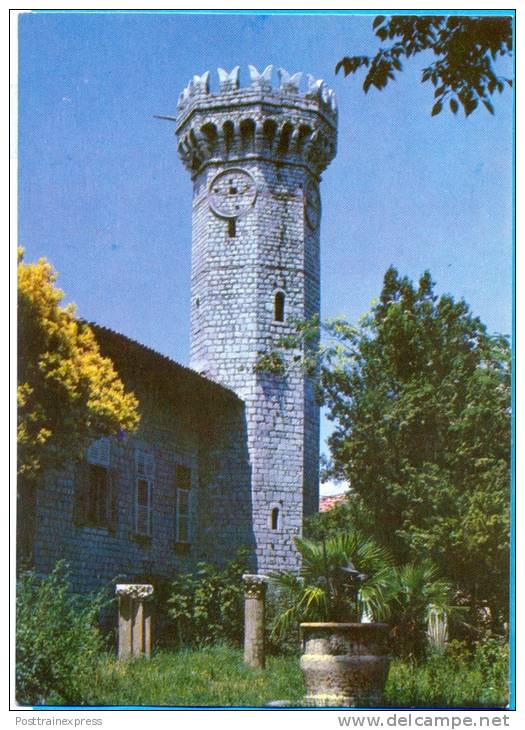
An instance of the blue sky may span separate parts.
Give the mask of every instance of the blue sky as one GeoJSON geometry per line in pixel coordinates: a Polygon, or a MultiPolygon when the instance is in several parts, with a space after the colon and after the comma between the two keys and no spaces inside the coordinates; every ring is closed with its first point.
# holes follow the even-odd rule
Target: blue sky
{"type": "Polygon", "coordinates": [[[21,15],[19,29],[19,239],[29,261],[45,255],[59,272],[59,284],[82,316],[118,330],[183,363],[188,363],[191,235],[191,183],[177,156],[172,124],[154,119],[155,114],[174,114],[178,95],[193,74],[211,69],[212,89],[217,87],[216,68],[241,65],[241,84],[248,83],[248,62],[261,69],[270,63],[293,72],[302,70],[324,79],[336,92],[339,108],[338,154],[322,178],[322,316],[344,315],[354,322],[380,292],[383,274],[391,263],[413,279],[429,268],[439,291],[464,298],[492,331],[510,333],[512,318],[512,95],[508,89],[495,99],[496,116],[480,109],[467,119],[445,112],[432,119],[433,89],[418,82],[424,60],[415,59],[388,89],[364,95],[359,80],[334,75],[334,64],[344,55],[375,52],[378,43],[371,30],[372,15],[223,15],[42,13],[21,15]]]}

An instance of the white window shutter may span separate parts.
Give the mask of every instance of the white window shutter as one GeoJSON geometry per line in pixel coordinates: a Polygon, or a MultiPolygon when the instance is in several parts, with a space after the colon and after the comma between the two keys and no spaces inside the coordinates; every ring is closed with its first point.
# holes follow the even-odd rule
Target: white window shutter
{"type": "Polygon", "coordinates": [[[153,454],[137,448],[136,455],[136,470],[137,476],[144,477],[149,480],[154,479],[155,466],[155,462],[153,454]]]}
{"type": "Polygon", "coordinates": [[[138,534],[143,535],[150,535],[150,523],[149,514],[150,512],[149,507],[145,506],[137,505],[137,519],[136,530],[138,534]]]}
{"type": "Polygon", "coordinates": [[[189,544],[191,541],[192,504],[192,491],[187,489],[179,488],[176,491],[176,525],[175,536],[176,542],[183,544],[189,544]]]}
{"type": "Polygon", "coordinates": [[[87,450],[86,456],[89,463],[101,466],[108,468],[110,465],[110,439],[107,437],[103,437],[91,443],[87,450]]]}
{"type": "Polygon", "coordinates": [[[145,453],[145,475],[148,480],[153,480],[154,476],[155,468],[155,462],[153,454],[149,453],[145,453]]]}
{"type": "Polygon", "coordinates": [[[136,518],[136,533],[143,535],[151,535],[152,531],[152,499],[153,483],[155,468],[155,462],[153,454],[141,449],[136,449],[135,455],[136,471],[136,494],[135,498],[136,518]],[[139,504],[138,492],[139,482],[147,484],[147,495],[146,504],[139,504]]]}
{"type": "Polygon", "coordinates": [[[194,490],[190,488],[188,495],[188,521],[187,525],[188,543],[191,543],[193,538],[193,528],[194,496],[194,490]]]}

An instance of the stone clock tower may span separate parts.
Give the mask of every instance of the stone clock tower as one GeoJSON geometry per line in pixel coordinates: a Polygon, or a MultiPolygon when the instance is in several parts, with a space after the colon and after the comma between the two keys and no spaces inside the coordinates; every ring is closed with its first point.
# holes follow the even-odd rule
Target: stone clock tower
{"type": "Polygon", "coordinates": [[[334,94],[320,81],[308,75],[304,92],[299,89],[302,75],[278,71],[279,83],[273,88],[271,65],[261,73],[249,65],[250,82],[245,89],[239,86],[239,66],[229,72],[219,69],[219,91],[210,93],[208,72],[193,79],[180,95],[176,118],[179,155],[192,177],[193,193],[191,367],[234,390],[245,403],[247,443],[251,473],[251,506],[258,572],[298,567],[292,538],[301,533],[303,517],[318,510],[319,411],[310,378],[304,374],[292,350],[283,357],[276,355],[280,338],[294,332],[293,321],[307,319],[319,313],[320,297],[319,231],[321,212],[319,177],[335,155],[337,117],[334,94]]]}

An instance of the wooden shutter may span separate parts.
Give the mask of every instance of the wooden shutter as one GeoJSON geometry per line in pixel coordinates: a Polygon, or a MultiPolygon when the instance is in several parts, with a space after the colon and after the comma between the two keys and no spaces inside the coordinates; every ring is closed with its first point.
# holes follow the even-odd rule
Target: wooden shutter
{"type": "Polygon", "coordinates": [[[190,544],[192,539],[193,492],[191,488],[191,469],[181,465],[176,465],[175,511],[175,541],[180,544],[190,544]]]}
{"type": "Polygon", "coordinates": [[[151,535],[151,487],[149,482],[142,477],[138,477],[136,487],[137,491],[136,496],[136,533],[143,535],[151,535]]]}
{"type": "Polygon", "coordinates": [[[110,463],[110,439],[107,437],[102,437],[92,442],[87,450],[87,461],[90,463],[105,467],[109,467],[110,463]]]}
{"type": "Polygon", "coordinates": [[[74,474],[73,516],[73,523],[76,525],[83,525],[87,523],[88,519],[90,484],[90,474],[89,465],[86,460],[82,460],[76,466],[74,474]]]}
{"type": "MultiPolygon", "coordinates": [[[[194,490],[190,488],[188,492],[188,522],[187,526],[188,538],[188,544],[192,544],[193,540],[194,516],[195,505],[194,503],[195,495],[194,490]]],[[[190,487],[191,485],[191,471],[190,473],[190,487]]]]}
{"type": "Polygon", "coordinates": [[[137,533],[142,535],[151,536],[152,530],[152,512],[153,484],[155,469],[155,461],[152,453],[139,449],[136,452],[135,504],[135,529],[137,533]]]}
{"type": "Polygon", "coordinates": [[[112,469],[108,470],[108,489],[107,496],[108,500],[107,505],[108,529],[114,532],[116,531],[118,523],[118,494],[119,482],[117,469],[112,469]]]}
{"type": "Polygon", "coordinates": [[[190,468],[180,465],[176,465],[176,487],[186,489],[191,489],[191,472],[190,468]]]}
{"type": "Polygon", "coordinates": [[[153,454],[146,452],[144,455],[145,459],[144,460],[145,475],[148,481],[152,482],[154,478],[155,466],[155,462],[153,454]]]}

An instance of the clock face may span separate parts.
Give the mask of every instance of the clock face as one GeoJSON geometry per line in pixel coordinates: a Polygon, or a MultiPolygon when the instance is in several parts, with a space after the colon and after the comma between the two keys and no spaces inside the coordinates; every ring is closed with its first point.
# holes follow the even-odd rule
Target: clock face
{"type": "Polygon", "coordinates": [[[208,191],[208,198],[210,207],[215,214],[224,218],[236,218],[245,213],[253,206],[257,193],[257,186],[255,180],[249,172],[240,168],[231,168],[217,174],[210,183],[208,191]]]}
{"type": "Polygon", "coordinates": [[[308,180],[305,187],[304,196],[304,203],[305,215],[308,226],[312,229],[314,229],[319,225],[321,213],[321,203],[320,196],[317,184],[312,180],[308,180]]]}

